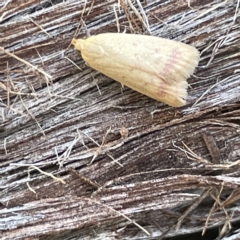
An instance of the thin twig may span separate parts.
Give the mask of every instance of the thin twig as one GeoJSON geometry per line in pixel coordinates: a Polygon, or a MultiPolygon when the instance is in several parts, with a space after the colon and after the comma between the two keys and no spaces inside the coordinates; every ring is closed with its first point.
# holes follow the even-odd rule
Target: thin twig
{"type": "Polygon", "coordinates": [[[95,0],[92,0],[91,5],[87,14],[88,16],[91,11],[93,7],[95,0]]]}
{"type": "MultiPolygon", "coordinates": [[[[33,169],[37,170],[38,171],[44,175],[48,176],[52,178],[57,181],[61,182],[62,184],[66,184],[66,182],[61,178],[55,177],[53,174],[49,173],[46,172],[42,170],[34,165],[30,165],[28,168],[28,180],[29,180],[31,179],[30,174],[30,170],[33,169]]],[[[30,186],[29,181],[27,181],[27,183],[26,183],[30,191],[31,191],[36,194],[36,191],[32,188],[30,186]]]]}
{"type": "Polygon", "coordinates": [[[209,190],[204,190],[203,192],[192,204],[181,216],[178,220],[178,222],[175,229],[177,230],[175,231],[178,231],[183,221],[187,216],[188,215],[205,199],[209,194],[209,190]]]}
{"type": "Polygon", "coordinates": [[[143,19],[141,15],[140,15],[138,11],[132,3],[131,0],[127,0],[129,5],[132,9],[138,18],[141,23],[142,21],[142,23],[145,28],[149,33],[150,34],[149,28],[146,23],[143,19]]]}
{"type": "Polygon", "coordinates": [[[101,185],[97,183],[92,181],[91,179],[87,178],[84,176],[80,175],[77,171],[70,167],[69,170],[70,172],[79,178],[83,181],[87,183],[95,188],[99,189],[97,188],[101,187],[101,185]]]}
{"type": "Polygon", "coordinates": [[[39,123],[35,117],[29,110],[25,104],[21,96],[22,95],[19,95],[20,99],[22,103],[22,104],[27,112],[30,116],[36,123],[40,129],[44,137],[46,137],[46,135],[44,131],[39,123]]]}
{"type": "Polygon", "coordinates": [[[149,236],[150,236],[150,233],[140,225],[134,221],[132,220],[124,214],[107,205],[97,201],[93,199],[89,199],[87,198],[88,201],[95,203],[108,209],[114,212],[123,217],[133,224],[137,226],[137,227],[143,231],[149,236]]]}
{"type": "Polygon", "coordinates": [[[14,54],[9,52],[10,51],[6,50],[2,47],[0,47],[0,50],[6,54],[14,58],[28,66],[29,66],[35,70],[36,70],[48,78],[50,78],[51,80],[52,76],[46,73],[42,70],[35,66],[25,60],[20,58],[14,54]]]}
{"type": "Polygon", "coordinates": [[[116,9],[117,6],[119,9],[119,5],[115,4],[113,4],[113,9],[116,20],[117,30],[119,34],[120,32],[120,28],[119,24],[118,15],[116,9]]]}
{"type": "Polygon", "coordinates": [[[30,21],[33,23],[42,30],[45,34],[51,38],[54,38],[44,29],[42,28],[44,27],[42,27],[31,18],[30,17],[30,21]]]}
{"type": "Polygon", "coordinates": [[[202,17],[208,13],[216,9],[225,4],[228,0],[225,0],[225,1],[218,4],[211,8],[210,8],[207,10],[203,12],[194,18],[189,21],[185,23],[185,25],[195,21],[197,19],[198,19],[202,17]]]}
{"type": "Polygon", "coordinates": [[[225,82],[231,78],[227,78],[225,79],[224,79],[216,83],[207,89],[195,102],[192,106],[192,107],[196,106],[199,101],[212,89],[221,83],[225,82]]]}

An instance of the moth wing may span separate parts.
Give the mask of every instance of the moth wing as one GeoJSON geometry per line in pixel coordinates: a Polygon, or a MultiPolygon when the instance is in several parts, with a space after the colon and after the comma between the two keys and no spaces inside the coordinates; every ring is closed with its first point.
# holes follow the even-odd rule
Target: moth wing
{"type": "Polygon", "coordinates": [[[93,68],[135,90],[172,106],[181,106],[185,104],[185,99],[187,95],[187,85],[186,78],[192,74],[198,62],[199,54],[195,48],[182,43],[160,38],[149,36],[126,34],[100,34],[86,39],[82,45],[80,50],[85,61],[93,68]]]}
{"type": "Polygon", "coordinates": [[[187,93],[186,89],[187,85],[185,83],[171,84],[167,83],[163,80],[156,76],[140,70],[136,69],[132,69],[125,66],[118,65],[122,70],[112,68],[106,69],[106,68],[101,72],[111,78],[116,80],[129,87],[141,93],[159,101],[163,102],[167,104],[175,107],[179,107],[185,105],[186,101],[187,93]]]}

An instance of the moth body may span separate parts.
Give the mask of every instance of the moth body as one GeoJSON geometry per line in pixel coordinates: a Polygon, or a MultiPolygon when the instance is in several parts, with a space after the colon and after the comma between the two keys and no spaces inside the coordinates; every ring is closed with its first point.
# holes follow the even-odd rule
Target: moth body
{"type": "Polygon", "coordinates": [[[83,58],[89,66],[111,78],[135,90],[152,98],[165,103],[171,106],[178,107],[185,105],[187,94],[187,83],[186,79],[193,73],[195,68],[198,64],[199,58],[199,53],[197,49],[189,45],[175,41],[152,36],[129,34],[107,33],[89,37],[86,39],[73,39],[72,42],[76,49],[80,51],[83,58]]]}

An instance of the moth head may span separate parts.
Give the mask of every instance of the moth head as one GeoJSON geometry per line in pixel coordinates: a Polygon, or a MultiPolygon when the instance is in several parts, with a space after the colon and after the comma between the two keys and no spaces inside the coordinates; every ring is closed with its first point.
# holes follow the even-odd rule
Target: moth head
{"type": "Polygon", "coordinates": [[[77,39],[73,38],[71,42],[72,46],[73,44],[75,48],[80,51],[83,49],[83,45],[85,40],[83,39],[77,39]]]}

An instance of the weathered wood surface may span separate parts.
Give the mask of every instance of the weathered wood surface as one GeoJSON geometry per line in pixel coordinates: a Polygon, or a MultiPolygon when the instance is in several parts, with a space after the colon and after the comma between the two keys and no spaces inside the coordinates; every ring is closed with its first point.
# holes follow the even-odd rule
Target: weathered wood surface
{"type": "MultiPolygon", "coordinates": [[[[69,44],[82,18],[91,35],[106,32],[117,32],[115,12],[118,16],[120,31],[149,34],[144,27],[127,2],[120,1],[120,6],[115,1],[84,1],[5,0],[0,2],[0,95],[1,99],[0,134],[0,203],[0,221],[1,239],[141,239],[158,239],[163,235],[171,237],[189,233],[201,232],[204,226],[209,229],[219,226],[222,232],[207,231],[205,236],[214,233],[209,239],[231,239],[223,235],[229,231],[230,222],[234,228],[239,228],[240,212],[239,192],[240,180],[239,162],[240,156],[240,112],[239,108],[240,84],[240,33],[238,1],[226,1],[210,0],[196,1],[158,0],[142,2],[152,35],[178,40],[196,47],[202,53],[200,63],[193,77],[188,80],[190,85],[187,105],[181,108],[174,109],[127,88],[121,89],[121,85],[86,66],[80,56],[69,44]],[[64,180],[64,184],[32,168],[30,178],[28,176],[28,166],[35,166],[44,171],[64,180]],[[193,209],[182,220],[178,220],[191,205],[193,209]],[[196,155],[187,155],[179,148],[193,151],[196,155]],[[33,67],[16,59],[11,53],[33,65],[33,67]],[[135,224],[140,224],[151,236],[135,224]],[[82,70],[78,69],[72,62],[78,65],[82,70]],[[175,231],[177,225],[179,230],[175,231]]],[[[138,2],[131,1],[137,10],[141,13],[138,2]]],[[[83,27],[77,37],[86,37],[83,27]]],[[[236,240],[240,238],[239,233],[234,235],[236,240]]]]}

